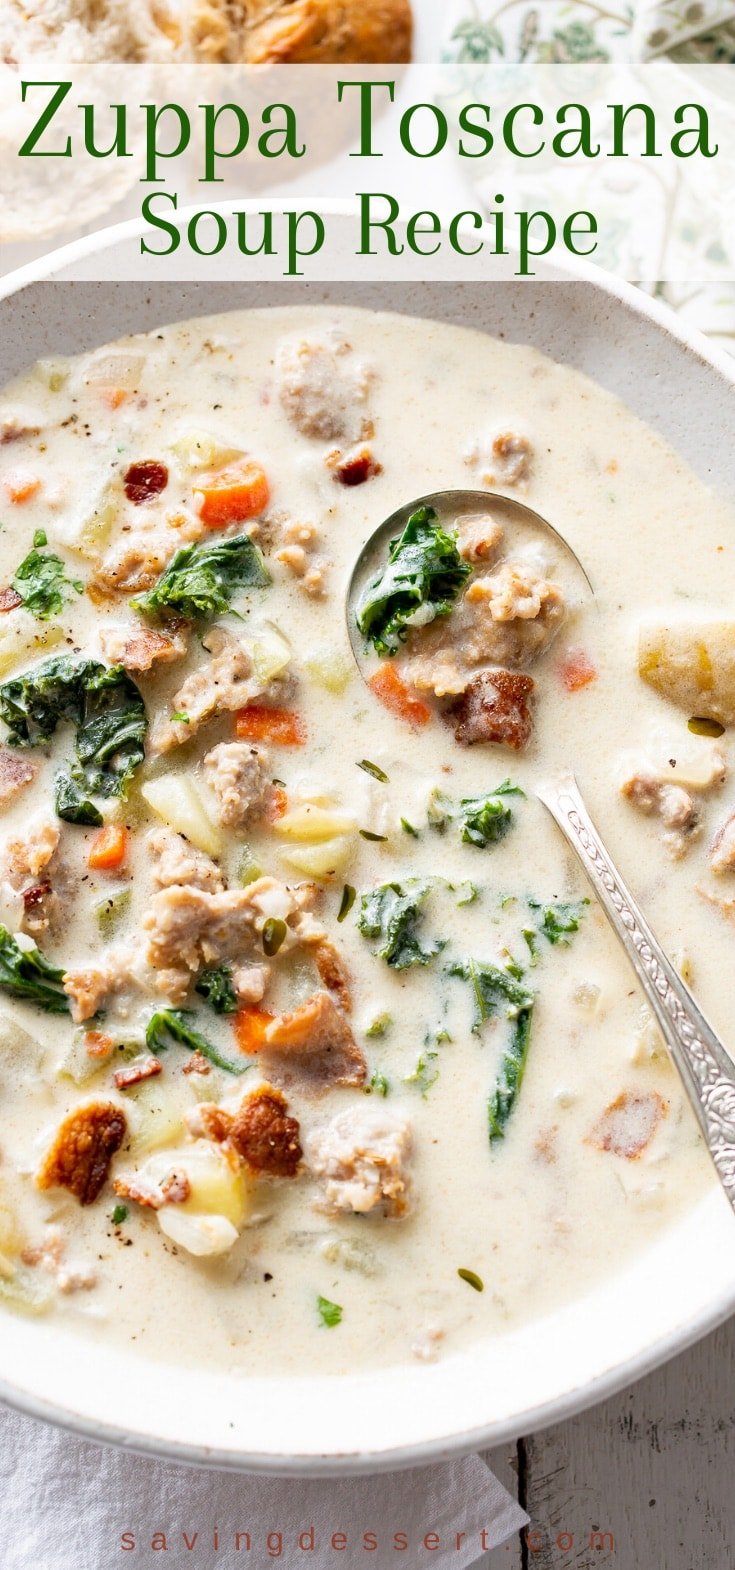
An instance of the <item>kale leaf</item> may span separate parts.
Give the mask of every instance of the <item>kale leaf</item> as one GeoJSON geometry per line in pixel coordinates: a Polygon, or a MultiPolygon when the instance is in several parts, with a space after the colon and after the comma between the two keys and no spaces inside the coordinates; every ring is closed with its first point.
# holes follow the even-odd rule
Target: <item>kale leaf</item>
{"type": "Polygon", "coordinates": [[[475,1019],[473,1030],[477,1033],[484,1022],[495,1015],[504,1007],[508,1017],[514,1017],[526,1008],[533,1007],[534,995],[522,982],[522,971],[514,966],[515,975],[511,969],[502,968],[482,961],[470,960],[465,963],[453,964],[448,972],[469,981],[473,990],[475,1009],[475,1019]]]}
{"type": "Polygon", "coordinates": [[[200,974],[195,989],[217,1013],[227,1014],[237,1012],[239,1005],[232,981],[232,972],[230,966],[223,966],[206,968],[200,974]]]}
{"type": "Polygon", "coordinates": [[[147,719],[145,708],[139,689],[121,665],[109,667],[90,659],[76,661],[65,655],[48,660],[0,686],[0,716],[8,727],[10,746],[32,747],[49,742],[61,721],[75,726],[75,756],[67,773],[56,777],[56,808],[59,815],[71,822],[99,823],[102,817],[86,798],[90,793],[105,797],[123,796],[135,769],[143,762],[147,719]]]}
{"type": "Polygon", "coordinates": [[[343,1312],[342,1306],[337,1304],[323,1296],[319,1295],[317,1299],[317,1305],[318,1313],[323,1325],[328,1328],[333,1328],[337,1326],[342,1322],[343,1312]]]}
{"type": "Polygon", "coordinates": [[[232,597],[239,587],[265,587],[272,581],[260,553],[249,536],[244,534],[240,536],[205,541],[184,546],[178,550],[152,589],[132,599],[131,605],[145,616],[158,620],[172,614],[193,622],[205,622],[229,609],[232,597]]]}
{"type": "Polygon", "coordinates": [[[0,988],[23,1000],[34,1003],[48,1012],[69,1013],[69,1000],[61,985],[65,972],[49,962],[38,948],[22,949],[6,927],[0,925],[0,988]]]}
{"type": "Polygon", "coordinates": [[[528,904],[540,919],[539,930],[552,945],[569,946],[571,939],[571,935],[577,932],[585,909],[590,902],[586,897],[576,902],[552,902],[545,904],[531,899],[528,904]]]}
{"type": "Polygon", "coordinates": [[[61,612],[70,589],[74,588],[79,594],[84,587],[80,582],[67,580],[63,560],[51,552],[45,552],[37,547],[46,545],[46,535],[40,530],[34,538],[34,547],[17,568],[13,581],[13,587],[22,600],[26,609],[40,620],[46,620],[61,612]]]}
{"type": "Polygon", "coordinates": [[[442,793],[437,791],[433,793],[428,814],[430,826],[442,833],[449,822],[456,822],[460,828],[461,841],[483,848],[496,843],[506,835],[513,821],[513,813],[505,798],[509,796],[525,797],[523,791],[507,779],[487,795],[461,799],[457,805],[442,793]]]}
{"type": "Polygon", "coordinates": [[[502,1010],[512,1025],[510,1036],[504,1047],[495,1083],[489,1096],[487,1110],[490,1143],[503,1136],[521,1087],[529,1050],[535,994],[523,984],[521,967],[505,969],[483,962],[471,960],[450,967],[450,974],[469,980],[473,988],[475,1007],[474,1032],[479,1033],[482,1024],[502,1010]]]}
{"type": "Polygon", "coordinates": [[[357,626],[381,655],[394,655],[412,625],[425,625],[434,619],[448,614],[471,568],[459,555],[456,535],[447,532],[439,525],[434,508],[422,507],[411,515],[401,536],[391,541],[388,560],[385,566],[368,584],[361,595],[356,612],[357,626]]]}
{"type": "Polygon", "coordinates": [[[361,896],[361,906],[358,922],[359,931],[366,937],[380,940],[377,952],[391,967],[399,970],[418,965],[427,965],[438,949],[438,944],[424,949],[417,938],[417,928],[422,918],[421,908],[431,885],[413,879],[403,889],[399,883],[388,883],[378,886],[361,896]]]}
{"type": "Polygon", "coordinates": [[[153,1014],[146,1028],[146,1046],[155,1055],[167,1049],[170,1044],[169,1038],[192,1051],[198,1051],[215,1066],[235,1075],[243,1075],[251,1065],[234,1062],[222,1056],[210,1042],[187,1022],[194,1017],[192,1010],[165,1009],[153,1014]]]}
{"type": "Polygon", "coordinates": [[[488,1100],[488,1132],[491,1145],[496,1140],[503,1137],[520,1089],[526,1066],[530,1041],[533,1011],[533,1003],[521,1009],[515,1019],[510,1039],[504,1051],[496,1081],[488,1100]]]}

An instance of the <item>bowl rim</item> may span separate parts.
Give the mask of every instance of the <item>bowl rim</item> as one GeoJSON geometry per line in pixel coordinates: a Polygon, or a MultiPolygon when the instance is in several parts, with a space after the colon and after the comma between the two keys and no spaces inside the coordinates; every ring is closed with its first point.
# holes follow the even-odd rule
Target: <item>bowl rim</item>
{"type": "MultiPolygon", "coordinates": [[[[19,1388],[0,1375],[0,1399],[9,1407],[91,1441],[123,1447],[133,1453],[206,1468],[302,1478],[355,1475],[399,1470],[440,1461],[497,1445],[564,1420],[608,1398],[630,1382],[639,1379],[716,1328],[735,1311],[735,1268],[713,1298],[693,1315],[584,1382],[570,1386],[559,1395],[465,1429],[455,1428],[449,1434],[381,1449],[280,1453],[225,1448],[128,1429],[19,1388]]],[[[677,319],[669,307],[643,290],[588,263],[539,268],[532,285],[554,280],[590,285],[602,299],[614,299],[634,317],[642,317],[735,390],[735,360],[711,343],[697,330],[677,319]]],[[[38,283],[65,281],[58,276],[86,258],[100,254],[140,234],[146,225],[134,218],[74,240],[0,278],[0,303],[13,298],[38,283]]],[[[355,205],[342,199],[322,199],[313,204],[325,213],[349,216],[355,205]]],[[[218,204],[224,212],[257,205],[248,200],[218,204]]],[[[174,220],[182,225],[194,209],[180,209],[174,220]]],[[[257,208],[283,206],[279,200],[266,203],[259,197],[257,208]]],[[[95,280],[80,280],[81,287],[95,287],[95,280]]],[[[385,288],[391,287],[384,279],[375,282],[385,288]]],[[[712,1194],[702,1204],[712,1207],[712,1194]]]]}

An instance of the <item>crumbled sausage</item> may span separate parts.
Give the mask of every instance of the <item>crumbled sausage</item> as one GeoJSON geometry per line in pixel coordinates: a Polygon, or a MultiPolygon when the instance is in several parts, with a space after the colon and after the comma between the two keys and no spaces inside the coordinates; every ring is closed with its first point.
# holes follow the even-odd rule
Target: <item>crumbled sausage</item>
{"type": "Polygon", "coordinates": [[[495,435],[491,441],[480,439],[472,444],[465,455],[468,465],[481,469],[481,477],[484,484],[510,488],[524,486],[529,478],[533,456],[532,444],[525,434],[512,431],[504,431],[495,435]]]}
{"type": "Polygon", "coordinates": [[[238,1154],[253,1171],[268,1177],[290,1178],[295,1176],[302,1158],[299,1121],[288,1115],[286,1099],[279,1090],[266,1085],[244,1100],[233,1119],[228,1141],[238,1154]]]}
{"type": "Polygon", "coordinates": [[[488,665],[514,669],[531,663],[545,651],[564,620],[565,604],[561,589],[538,574],[526,563],[502,562],[493,573],[473,578],[453,614],[448,627],[443,617],[408,634],[406,676],[417,689],[441,696],[462,692],[473,670],[488,665]]]}
{"type": "Polygon", "coordinates": [[[291,339],[280,343],[277,359],[277,373],[279,396],[287,417],[300,433],[309,438],[325,441],[358,441],[363,432],[363,411],[366,407],[373,374],[363,361],[356,359],[348,343],[291,339]]]}
{"type": "Polygon", "coordinates": [[[40,1189],[59,1187],[67,1189],[84,1206],[91,1204],[99,1195],[107,1179],[112,1159],[123,1143],[128,1128],[123,1110],[111,1103],[96,1102],[76,1109],[62,1123],[37,1179],[40,1189]]]}
{"type": "Polygon", "coordinates": [[[269,1072],[276,1082],[289,1086],[296,1082],[303,1088],[322,1089],[331,1085],[358,1086],[364,1084],[367,1076],[367,1067],[363,1052],[355,1041],[347,1019],[330,994],[319,991],[296,1008],[275,1017],[265,1026],[263,1052],[268,1058],[269,1072]]]}
{"type": "Polygon", "coordinates": [[[102,628],[99,634],[100,647],[104,658],[111,664],[120,664],[128,671],[146,673],[156,664],[168,664],[182,657],[186,652],[186,638],[181,634],[168,635],[149,628],[136,629],[128,626],[102,628]]]}
{"type": "Polygon", "coordinates": [[[461,696],[453,701],[447,711],[447,716],[454,729],[455,738],[459,744],[467,746],[478,743],[495,742],[520,751],[529,741],[533,728],[533,716],[529,705],[535,686],[532,678],[523,674],[502,670],[479,673],[468,684],[461,696]]]}
{"type": "Polygon", "coordinates": [[[249,964],[234,968],[232,976],[232,982],[233,988],[240,1003],[245,1004],[259,1003],[264,997],[270,977],[270,967],[266,964],[249,964]]]}
{"type": "Polygon", "coordinates": [[[76,1024],[92,1017],[109,997],[121,991],[135,980],[132,968],[134,955],[127,945],[107,950],[104,963],[67,971],[64,976],[63,986],[72,1003],[72,1018],[76,1024]]]}
{"type": "Polygon", "coordinates": [[[587,1137],[587,1142],[600,1150],[630,1159],[636,1159],[651,1141],[660,1122],[667,1112],[667,1104],[656,1091],[634,1092],[624,1091],[608,1106],[587,1137]]]}
{"type": "Polygon", "coordinates": [[[60,839],[60,829],[57,821],[49,817],[40,817],[30,823],[25,833],[7,840],[4,854],[11,882],[17,888],[28,877],[38,879],[39,875],[50,863],[60,839]]]}
{"type": "Polygon", "coordinates": [[[34,780],[38,771],[37,761],[19,752],[6,748],[0,748],[0,808],[4,807],[34,780]]]}
{"type": "Polygon", "coordinates": [[[172,885],[157,892],[142,919],[143,930],[148,934],[147,961],[156,970],[159,989],[175,1001],[183,1001],[192,979],[203,966],[217,964],[227,959],[240,961],[251,952],[268,916],[275,913],[285,920],[295,913],[296,907],[291,893],[274,879],[264,876],[245,888],[212,893],[193,886],[172,885]]]}
{"type": "Polygon", "coordinates": [[[224,882],[220,868],[207,854],[192,846],[183,836],[168,828],[160,828],[149,833],[146,840],[146,846],[152,858],[152,873],[154,885],[159,890],[175,885],[190,886],[211,892],[221,892],[224,888],[224,882]]]}
{"type": "Polygon", "coordinates": [[[719,875],[735,871],[735,813],[732,813],[717,831],[712,846],[710,856],[710,864],[713,872],[719,875]]]}
{"type": "Polygon", "coordinates": [[[210,660],[190,674],[172,700],[172,711],[186,715],[186,720],[174,720],[164,715],[154,721],[150,738],[150,750],[154,755],[167,752],[189,740],[213,714],[241,709],[264,692],[263,684],[255,674],[250,656],[242,644],[222,629],[215,627],[202,638],[203,646],[213,655],[210,660]]]}
{"type": "Polygon", "coordinates": [[[497,554],[504,537],[504,531],[502,525],[487,513],[459,515],[455,522],[458,538],[458,548],[461,556],[467,561],[488,563],[497,554]]]}
{"type": "Polygon", "coordinates": [[[663,836],[664,842],[673,856],[677,858],[682,856],[698,832],[700,825],[700,811],[691,794],[683,787],[659,780],[653,774],[635,772],[624,779],[620,787],[622,795],[640,811],[647,815],[657,815],[666,831],[663,836]]]}
{"type": "Polygon", "coordinates": [[[270,800],[271,788],[268,772],[270,758],[266,750],[245,742],[231,742],[219,744],[206,754],[203,761],[205,779],[217,798],[219,819],[224,826],[236,828],[264,813],[270,800]]]}
{"type": "Polygon", "coordinates": [[[161,516],[159,508],[139,508],[133,521],[123,526],[120,540],[105,558],[88,581],[87,591],[94,602],[102,602],[119,596],[145,592],[152,588],[175,553],[181,546],[201,539],[206,529],[199,518],[187,511],[161,516]]]}
{"type": "Polygon", "coordinates": [[[412,1143],[411,1129],[408,1123],[384,1109],[351,1107],[334,1118],[331,1123],[313,1131],[307,1140],[306,1151],[309,1166],[324,1188],[321,1207],[329,1213],[350,1212],[362,1215],[379,1209],[385,1216],[400,1217],[407,1213],[410,1202],[410,1186],[408,1166],[412,1143]]]}

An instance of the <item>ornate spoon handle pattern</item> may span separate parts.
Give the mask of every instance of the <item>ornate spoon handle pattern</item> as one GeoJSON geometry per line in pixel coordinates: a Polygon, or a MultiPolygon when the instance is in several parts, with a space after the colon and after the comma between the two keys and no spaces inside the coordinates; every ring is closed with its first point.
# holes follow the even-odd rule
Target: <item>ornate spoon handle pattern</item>
{"type": "Polygon", "coordinates": [[[735,1065],[699,1009],[688,988],[665,955],[604,846],[590,818],[573,774],[562,775],[537,789],[537,795],[550,812],[580,860],[606,914],[633,965],[697,1115],[710,1152],[730,1204],[735,1211],[735,1065]]]}

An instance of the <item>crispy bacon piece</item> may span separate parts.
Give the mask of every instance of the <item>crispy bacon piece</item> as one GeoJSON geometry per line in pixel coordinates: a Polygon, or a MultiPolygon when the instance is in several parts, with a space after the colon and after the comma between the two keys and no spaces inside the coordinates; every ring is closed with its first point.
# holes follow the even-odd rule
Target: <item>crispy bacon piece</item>
{"type": "Polygon", "coordinates": [[[302,1158],[299,1121],[288,1115],[286,1098],[277,1090],[267,1085],[245,1099],[233,1120],[228,1141],[238,1154],[254,1172],[270,1177],[290,1178],[295,1176],[302,1158]]]}
{"type": "Polygon", "coordinates": [[[125,1114],[113,1103],[95,1102],[74,1110],[60,1125],[54,1143],[46,1157],[37,1179],[39,1189],[58,1187],[66,1188],[84,1207],[94,1202],[105,1184],[112,1159],[123,1143],[127,1129],[125,1114]]]}
{"type": "Polygon", "coordinates": [[[382,466],[375,458],[370,448],[365,446],[359,450],[339,455],[334,462],[328,464],[332,469],[334,480],[346,487],[356,487],[382,472],[382,466]]]}
{"type": "Polygon", "coordinates": [[[113,664],[122,664],[128,671],[146,673],[156,664],[168,664],[182,657],[186,652],[186,638],[178,633],[171,636],[149,628],[143,628],[139,631],[127,628],[105,628],[100,632],[100,643],[104,656],[113,664]]]}
{"type": "Polygon", "coordinates": [[[651,1141],[661,1120],[667,1113],[667,1104],[657,1092],[623,1091],[606,1109],[588,1134],[586,1142],[601,1151],[607,1152],[630,1159],[636,1159],[651,1141]]]}
{"type": "Polygon", "coordinates": [[[136,1085],[150,1078],[160,1075],[162,1071],[162,1065],[159,1059],[154,1056],[150,1056],[114,1072],[114,1082],[118,1090],[124,1090],[136,1085]]]}
{"type": "Polygon", "coordinates": [[[535,686],[533,679],[523,674],[500,669],[480,673],[471,680],[460,697],[453,701],[446,712],[454,730],[456,742],[466,746],[478,743],[495,742],[520,751],[527,743],[533,730],[533,718],[529,705],[535,686]]]}
{"type": "Polygon", "coordinates": [[[340,956],[329,939],[323,938],[314,945],[312,953],[321,981],[328,992],[333,993],[343,1012],[349,1012],[352,1005],[352,995],[347,974],[340,956]]]}
{"type": "Polygon", "coordinates": [[[38,771],[38,762],[25,755],[8,748],[0,748],[0,807],[4,806],[34,780],[38,771]]]}
{"type": "Polygon", "coordinates": [[[126,496],[135,506],[143,505],[154,499],[167,487],[169,475],[167,465],[155,460],[143,460],[132,464],[126,470],[123,481],[126,496]]]}
{"type": "Polygon", "coordinates": [[[10,586],[0,588],[0,613],[8,612],[16,608],[23,603],[22,597],[15,589],[10,586]]]}

